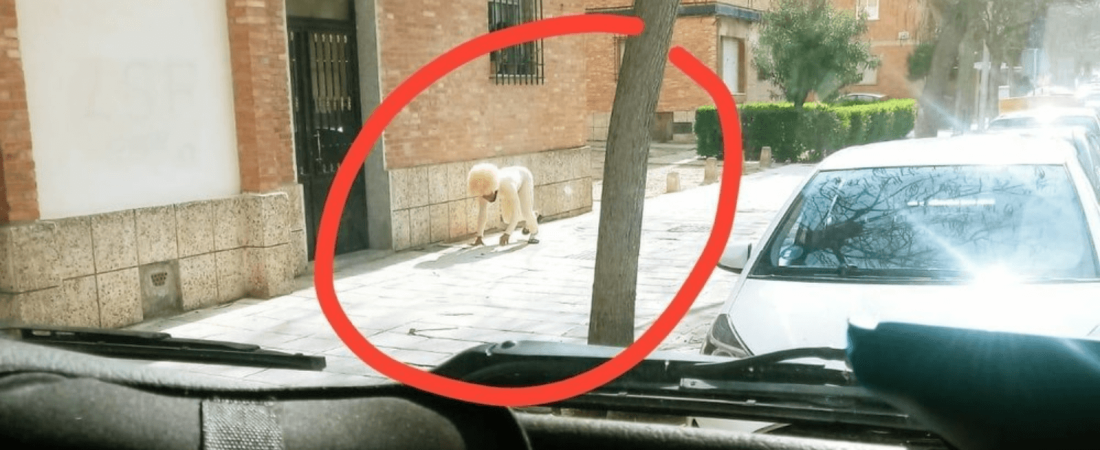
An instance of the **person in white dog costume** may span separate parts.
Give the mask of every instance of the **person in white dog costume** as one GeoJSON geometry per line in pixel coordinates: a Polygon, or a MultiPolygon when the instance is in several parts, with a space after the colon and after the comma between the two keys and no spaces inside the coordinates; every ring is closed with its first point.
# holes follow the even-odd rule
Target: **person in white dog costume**
{"type": "Polygon", "coordinates": [[[500,245],[507,245],[511,235],[521,219],[525,221],[523,233],[529,235],[528,244],[538,244],[538,219],[534,210],[534,182],[532,173],[526,167],[518,166],[500,168],[488,163],[474,165],[468,175],[468,189],[470,194],[478,197],[479,209],[477,237],[473,245],[483,245],[483,234],[487,222],[489,205],[499,197],[501,201],[501,213],[507,227],[500,239],[500,245]]]}

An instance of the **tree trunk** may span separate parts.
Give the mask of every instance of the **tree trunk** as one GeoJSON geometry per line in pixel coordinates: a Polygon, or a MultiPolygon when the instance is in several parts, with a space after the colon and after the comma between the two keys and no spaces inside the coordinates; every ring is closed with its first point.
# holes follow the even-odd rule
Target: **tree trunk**
{"type": "Polygon", "coordinates": [[[939,128],[949,119],[944,115],[954,109],[945,104],[945,95],[949,82],[949,76],[959,53],[959,44],[967,29],[968,16],[965,12],[967,2],[961,2],[950,6],[943,16],[944,23],[937,41],[926,83],[920,101],[920,109],[915,134],[917,138],[937,136],[939,128]]]}
{"type": "Polygon", "coordinates": [[[634,342],[634,328],[637,275],[651,125],[655,116],[674,25],[680,1],[634,0],[634,13],[644,21],[646,27],[641,35],[627,39],[610,119],[604,170],[592,301],[589,328],[588,343],[596,345],[628,346],[634,342]]]}
{"type": "Polygon", "coordinates": [[[976,115],[976,107],[978,88],[978,70],[974,69],[974,64],[979,61],[981,41],[976,30],[970,30],[959,45],[958,66],[954,111],[955,115],[952,119],[952,127],[956,134],[969,133],[970,127],[976,115]]]}
{"type": "Polygon", "coordinates": [[[986,116],[984,119],[989,120],[996,118],[999,114],[999,110],[1000,90],[1002,74],[1001,65],[1004,62],[1003,59],[993,57],[991,61],[990,83],[987,101],[986,116]]]}

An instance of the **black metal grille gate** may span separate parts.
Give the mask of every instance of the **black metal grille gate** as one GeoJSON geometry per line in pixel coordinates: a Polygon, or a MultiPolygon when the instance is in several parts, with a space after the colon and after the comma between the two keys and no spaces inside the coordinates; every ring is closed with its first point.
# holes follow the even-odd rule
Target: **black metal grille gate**
{"type": "MultiPolygon", "coordinates": [[[[361,127],[360,98],[354,23],[321,19],[290,17],[288,21],[289,49],[292,89],[292,107],[298,180],[303,184],[309,259],[313,260],[317,232],[323,207],[332,184],[336,171],[361,127]]],[[[367,215],[364,171],[361,167],[350,192],[341,221],[336,250],[338,254],[367,248],[367,215]]]]}

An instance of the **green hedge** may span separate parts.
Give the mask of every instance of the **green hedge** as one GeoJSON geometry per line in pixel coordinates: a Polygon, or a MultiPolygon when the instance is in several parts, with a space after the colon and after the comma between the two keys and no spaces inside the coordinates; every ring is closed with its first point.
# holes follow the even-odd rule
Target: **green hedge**
{"type": "MultiPolygon", "coordinates": [[[[852,106],[834,106],[818,103],[807,103],[801,111],[795,110],[791,103],[749,103],[738,108],[741,120],[744,151],[747,159],[758,159],[760,148],[767,146],[771,148],[773,160],[784,162],[813,161],[821,159],[826,153],[849,146],[904,138],[914,127],[916,115],[916,101],[909,98],[852,106]]],[[[696,109],[695,131],[697,138],[698,155],[722,158],[722,137],[716,110],[712,105],[696,109]]]]}
{"type": "Polygon", "coordinates": [[[705,106],[697,109],[695,113],[694,132],[696,136],[697,144],[697,154],[707,157],[721,157],[722,149],[722,139],[720,125],[716,108],[713,106],[705,106]]]}

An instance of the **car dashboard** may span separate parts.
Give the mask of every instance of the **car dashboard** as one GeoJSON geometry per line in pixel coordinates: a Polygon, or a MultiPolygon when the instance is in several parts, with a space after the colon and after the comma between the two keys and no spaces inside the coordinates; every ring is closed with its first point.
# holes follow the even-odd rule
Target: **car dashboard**
{"type": "MultiPolygon", "coordinates": [[[[920,449],[1093,448],[1100,437],[1094,418],[1100,416],[1100,340],[963,328],[884,322],[849,325],[847,350],[804,348],[739,359],[715,360],[654,355],[598,391],[538,408],[504,408],[461,402],[398,384],[280,388],[247,384],[231,379],[188,374],[0,337],[0,441],[7,448],[294,449],[298,448],[577,449],[828,449],[895,448],[920,449]],[[843,357],[851,366],[852,385],[808,366],[766,365],[810,352],[826,357],[843,357]],[[697,415],[777,423],[751,433],[690,427],[686,418],[697,415]],[[798,375],[798,382],[775,383],[756,378],[798,375]],[[691,384],[700,377],[710,387],[691,384]]],[[[432,372],[462,380],[500,386],[525,386],[589,367],[612,356],[615,349],[547,343],[509,343],[481,345],[457,355],[432,372]]]]}
{"type": "Polygon", "coordinates": [[[275,388],[254,386],[227,379],[196,377],[118,360],[0,339],[0,439],[8,449],[27,448],[291,449],[359,449],[604,449],[611,448],[654,449],[792,449],[889,448],[798,437],[728,432],[670,425],[575,417],[472,404],[444,398],[401,385],[300,388],[275,388]]]}

